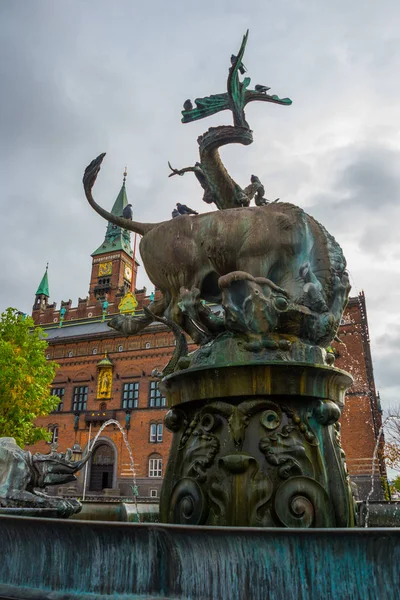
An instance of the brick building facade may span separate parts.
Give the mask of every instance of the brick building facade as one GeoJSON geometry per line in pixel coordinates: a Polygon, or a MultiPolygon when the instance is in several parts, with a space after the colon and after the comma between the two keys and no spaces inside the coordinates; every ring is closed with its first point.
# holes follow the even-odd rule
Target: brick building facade
{"type": "MultiPolygon", "coordinates": [[[[47,358],[60,364],[51,391],[60,397],[59,409],[37,423],[53,431],[53,440],[62,451],[77,444],[85,452],[90,438],[91,443],[105,421],[112,418],[118,421],[125,432],[133,453],[139,497],[158,497],[172,437],[162,424],[167,404],[158,389],[157,379],[152,376],[153,368],[162,369],[174,350],[174,335],[160,323],[154,324],[138,334],[126,338],[107,326],[107,320],[137,303],[135,310],[138,314],[159,292],[146,295],[146,289],[136,290],[136,278],[138,266],[128,233],[109,223],[104,242],[92,255],[92,268],[88,296],[80,299],[74,308],[71,301],[62,302],[59,309],[49,302],[47,270],[37,290],[32,315],[36,323],[45,329],[49,343],[47,358]]],[[[370,488],[373,453],[381,421],[379,402],[374,385],[364,294],[351,299],[343,317],[340,332],[341,343],[335,343],[336,365],[350,372],[354,378],[354,384],[347,394],[347,403],[342,418],[342,441],[350,474],[359,487],[361,497],[365,497],[370,488]]],[[[119,490],[124,497],[132,495],[132,477],[129,455],[118,427],[111,425],[103,431],[97,441],[85,476],[85,470],[79,474],[76,492],[82,496],[84,484],[87,495],[102,494],[104,489],[119,490]]],[[[125,180],[112,209],[113,214],[121,214],[127,203],[125,180]]],[[[48,452],[48,446],[44,441],[34,445],[33,451],[48,452]]],[[[386,474],[383,463],[377,470],[377,478],[386,474]]]]}
{"type": "MultiPolygon", "coordinates": [[[[336,360],[334,365],[349,372],[353,377],[354,381],[353,385],[346,394],[346,403],[341,419],[341,431],[343,446],[346,453],[347,467],[353,482],[357,484],[361,500],[367,496],[371,488],[371,474],[375,473],[374,499],[382,499],[382,491],[381,478],[387,479],[385,464],[380,454],[373,470],[372,461],[382,422],[382,413],[379,396],[375,387],[365,297],[363,291],[356,297],[350,298],[342,319],[339,333],[340,343],[335,343],[336,360]]],[[[383,435],[380,442],[383,446],[383,435]]]]}

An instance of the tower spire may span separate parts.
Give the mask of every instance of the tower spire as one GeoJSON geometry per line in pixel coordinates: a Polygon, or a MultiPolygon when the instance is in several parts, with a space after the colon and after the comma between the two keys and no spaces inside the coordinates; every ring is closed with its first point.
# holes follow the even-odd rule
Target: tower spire
{"type": "MultiPolygon", "coordinates": [[[[130,232],[108,221],[104,241],[91,255],[93,259],[89,292],[90,302],[99,300],[103,302],[103,319],[107,313],[106,305],[111,305],[119,306],[120,298],[126,295],[130,288],[135,286],[137,269],[138,264],[134,257],[134,252],[131,245],[130,232]]],[[[127,167],[125,166],[121,188],[111,210],[112,215],[124,216],[124,212],[131,212],[132,205],[128,203],[126,187],[127,167]]]]}
{"type": "Polygon", "coordinates": [[[48,264],[47,262],[45,272],[41,280],[36,292],[35,297],[35,302],[32,310],[38,309],[43,310],[46,308],[47,301],[50,295],[49,293],[48,274],[48,264]]]}
{"type": "MultiPolygon", "coordinates": [[[[133,251],[131,245],[129,232],[109,222],[108,224],[104,241],[99,248],[94,251],[91,256],[94,256],[110,252],[121,250],[125,251],[131,258],[133,255],[133,251]]],[[[124,208],[128,205],[128,202],[125,183],[126,183],[127,167],[125,167],[123,174],[123,179],[122,186],[111,210],[112,215],[122,216],[124,208]]]]}
{"type": "Polygon", "coordinates": [[[36,296],[45,296],[49,299],[49,294],[48,273],[48,267],[49,263],[47,261],[45,272],[43,276],[36,292],[36,296]]]}

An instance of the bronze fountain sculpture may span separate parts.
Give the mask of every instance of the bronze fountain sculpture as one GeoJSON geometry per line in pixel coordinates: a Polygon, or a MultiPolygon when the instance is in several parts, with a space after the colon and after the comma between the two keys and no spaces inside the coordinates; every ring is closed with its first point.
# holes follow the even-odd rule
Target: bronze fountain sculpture
{"type": "Polygon", "coordinates": [[[13,438],[4,437],[0,439],[0,513],[17,515],[67,517],[80,512],[82,506],[80,502],[73,498],[67,499],[55,496],[50,496],[40,490],[50,485],[59,485],[77,480],[74,473],[82,469],[91,454],[79,461],[73,461],[71,449],[64,453],[51,452],[47,454],[37,453],[33,455],[28,451],[24,451],[18,446],[13,438]]]}
{"type": "MultiPolygon", "coordinates": [[[[155,372],[171,407],[164,422],[174,435],[160,502],[161,523],[126,523],[22,517],[24,505],[38,517],[47,501],[35,488],[46,483],[68,481],[89,456],[79,463],[70,462],[70,453],[33,456],[18,449],[10,438],[0,440],[0,465],[4,472],[0,484],[0,503],[10,506],[8,514],[0,514],[0,596],[6,598],[134,599],[141,598],[221,599],[360,598],[397,597],[399,582],[399,529],[354,528],[354,505],[340,441],[339,417],[351,376],[333,366],[334,356],[328,347],[337,330],[350,288],[342,249],[324,227],[292,203],[268,202],[261,181],[253,174],[250,185],[243,189],[228,175],[217,150],[226,143],[250,144],[253,138],[243,108],[252,99],[288,106],[292,101],[269,95],[269,87],[257,84],[251,91],[243,62],[247,33],[236,57],[232,54],[226,93],[184,102],[183,123],[226,110],[233,112],[234,126],[213,127],[199,138],[200,160],[192,167],[171,170],[171,176],[193,172],[202,187],[205,201],[216,205],[217,211],[194,215],[178,206],[171,220],[160,223],[140,223],[108,213],[95,203],[91,191],[104,155],[99,156],[84,172],[86,198],[100,215],[119,226],[142,234],[141,253],[149,277],[162,292],[162,300],[154,301],[137,316],[114,316],[108,324],[127,335],[136,333],[154,321],[165,323],[174,333],[177,343],[173,356],[162,372],[155,372]],[[195,352],[188,352],[188,336],[198,344],[195,352]]],[[[54,501],[53,509],[59,516],[75,509],[54,501]]]]}
{"type": "Polygon", "coordinates": [[[94,201],[91,191],[104,157],[103,153],[88,166],[83,179],[87,200],[100,215],[120,227],[142,234],[140,250],[149,279],[164,293],[161,300],[153,301],[142,316],[116,316],[108,324],[125,334],[135,334],[156,319],[172,326],[179,342],[187,334],[200,347],[189,355],[183,342],[181,355],[163,375],[162,385],[171,408],[166,417],[166,426],[175,433],[161,499],[161,519],[166,522],[191,524],[308,527],[346,527],[354,525],[354,507],[340,442],[339,419],[346,389],[352,384],[350,376],[332,366],[334,355],[326,350],[336,334],[350,289],[345,259],[338,243],[321,224],[294,204],[266,201],[262,184],[255,175],[245,190],[230,177],[219,156],[219,148],[229,143],[251,144],[254,137],[243,112],[246,104],[254,100],[290,106],[292,100],[269,94],[266,85],[249,90],[250,78],[238,79],[244,68],[242,60],[247,41],[247,31],[237,56],[232,56],[225,93],[185,102],[182,121],[187,123],[227,109],[233,113],[233,126],[212,127],[198,139],[201,160],[191,167],[172,169],[170,176],[193,172],[204,190],[203,201],[215,204],[219,210],[197,215],[184,215],[159,223],[141,223],[109,214],[94,201]],[[249,205],[255,195],[256,206],[249,205]]]}

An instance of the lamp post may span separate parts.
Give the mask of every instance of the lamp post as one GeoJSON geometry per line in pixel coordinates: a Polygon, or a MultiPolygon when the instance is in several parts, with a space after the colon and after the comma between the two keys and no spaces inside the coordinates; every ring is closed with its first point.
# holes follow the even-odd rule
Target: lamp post
{"type": "MultiPolygon", "coordinates": [[[[87,475],[88,471],[88,462],[86,462],[85,467],[84,481],[83,488],[83,498],[81,499],[85,500],[86,494],[87,475]]],[[[91,434],[91,430],[92,424],[90,423],[89,427],[88,444],[87,442],[88,453],[90,452],[91,448],[90,449],[91,434]]]]}

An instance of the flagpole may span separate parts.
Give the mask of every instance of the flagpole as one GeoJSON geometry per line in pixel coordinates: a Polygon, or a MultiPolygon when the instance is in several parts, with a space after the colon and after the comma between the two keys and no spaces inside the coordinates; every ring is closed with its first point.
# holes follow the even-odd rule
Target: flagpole
{"type": "MultiPolygon", "coordinates": [[[[82,496],[83,501],[85,500],[86,492],[87,477],[88,469],[88,460],[85,465],[84,483],[83,488],[83,498],[82,496]]],[[[88,447],[88,453],[90,452],[90,448],[91,432],[92,423],[90,423],[89,428],[88,444],[87,449],[88,447]]]]}
{"type": "Polygon", "coordinates": [[[135,231],[134,236],[134,246],[133,255],[132,270],[131,287],[130,291],[134,294],[135,291],[134,286],[135,265],[136,250],[137,238],[137,234],[135,231]]]}

